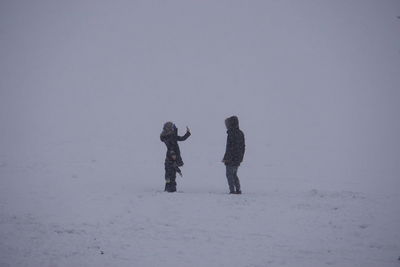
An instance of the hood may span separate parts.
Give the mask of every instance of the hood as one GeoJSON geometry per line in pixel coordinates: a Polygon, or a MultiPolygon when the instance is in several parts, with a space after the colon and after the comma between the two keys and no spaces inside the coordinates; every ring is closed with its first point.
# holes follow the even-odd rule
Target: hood
{"type": "Polygon", "coordinates": [[[238,117],[236,116],[232,116],[230,117],[225,120],[225,124],[228,130],[232,129],[239,128],[239,124],[238,117]]]}
{"type": "Polygon", "coordinates": [[[171,134],[175,132],[176,130],[176,125],[175,127],[174,123],[170,122],[166,122],[163,127],[163,131],[162,131],[161,135],[166,136],[171,134]]]}

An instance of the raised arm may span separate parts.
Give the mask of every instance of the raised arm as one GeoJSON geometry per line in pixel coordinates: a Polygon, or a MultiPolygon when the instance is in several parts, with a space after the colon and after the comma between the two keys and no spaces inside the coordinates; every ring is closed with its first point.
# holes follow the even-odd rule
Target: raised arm
{"type": "Polygon", "coordinates": [[[183,136],[181,136],[177,135],[177,140],[180,141],[185,141],[190,135],[191,137],[191,133],[189,128],[187,126],[187,130],[185,135],[183,136]]]}

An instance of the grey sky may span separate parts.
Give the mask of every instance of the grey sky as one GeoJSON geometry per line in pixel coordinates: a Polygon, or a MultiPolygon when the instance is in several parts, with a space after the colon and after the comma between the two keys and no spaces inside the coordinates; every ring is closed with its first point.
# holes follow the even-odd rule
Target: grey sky
{"type": "Polygon", "coordinates": [[[2,1],[0,5],[0,117],[1,129],[0,142],[2,159],[12,161],[26,158],[63,160],[76,154],[98,154],[105,151],[112,158],[133,157],[136,161],[161,159],[164,151],[157,138],[163,122],[173,119],[183,131],[185,125],[191,125],[194,135],[183,151],[188,162],[204,165],[221,160],[225,138],[223,120],[227,115],[237,114],[248,139],[247,167],[255,173],[267,171],[274,176],[340,176],[395,177],[400,174],[400,124],[399,120],[400,78],[400,1],[113,1],[2,1]]]}

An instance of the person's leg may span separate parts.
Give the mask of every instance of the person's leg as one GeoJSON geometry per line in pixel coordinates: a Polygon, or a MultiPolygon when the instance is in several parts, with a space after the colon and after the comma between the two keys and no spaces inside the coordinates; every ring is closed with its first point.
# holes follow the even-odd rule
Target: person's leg
{"type": "Polygon", "coordinates": [[[236,190],[235,192],[238,194],[241,194],[241,189],[240,182],[239,178],[237,174],[238,170],[238,167],[239,166],[235,167],[234,172],[234,183],[236,190]]]}
{"type": "Polygon", "coordinates": [[[169,178],[168,167],[166,163],[165,165],[165,187],[164,191],[168,191],[169,183],[169,178]]]}
{"type": "Polygon", "coordinates": [[[165,164],[165,179],[166,183],[165,187],[165,191],[170,192],[174,192],[174,177],[176,177],[174,174],[174,168],[168,164],[165,164]]]}
{"type": "Polygon", "coordinates": [[[234,189],[234,170],[233,168],[235,167],[230,166],[226,166],[226,175],[228,183],[230,193],[234,193],[235,192],[234,189]]]}
{"type": "Polygon", "coordinates": [[[171,186],[171,191],[169,192],[176,192],[177,189],[176,188],[177,185],[176,180],[176,173],[172,179],[171,180],[171,184],[170,182],[171,186]]]}

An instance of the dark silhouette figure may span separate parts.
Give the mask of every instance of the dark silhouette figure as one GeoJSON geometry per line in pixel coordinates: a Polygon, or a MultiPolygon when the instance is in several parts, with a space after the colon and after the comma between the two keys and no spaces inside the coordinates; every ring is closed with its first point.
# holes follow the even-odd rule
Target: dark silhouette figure
{"type": "Polygon", "coordinates": [[[165,180],[166,182],[165,191],[172,192],[176,192],[176,175],[177,171],[181,176],[182,175],[179,167],[184,165],[179,148],[178,141],[184,141],[191,135],[190,131],[188,127],[185,135],[183,136],[179,136],[177,127],[171,122],[164,123],[163,132],[160,135],[160,140],[165,143],[167,148],[165,164],[165,180]]]}
{"type": "Polygon", "coordinates": [[[245,151],[245,140],[243,132],[239,128],[239,121],[236,116],[232,116],[225,120],[225,125],[227,129],[227,136],[226,151],[222,162],[226,165],[226,174],[229,186],[230,194],[242,194],[241,189],[239,177],[237,176],[237,172],[240,165],[243,160],[244,155],[245,151]]]}

